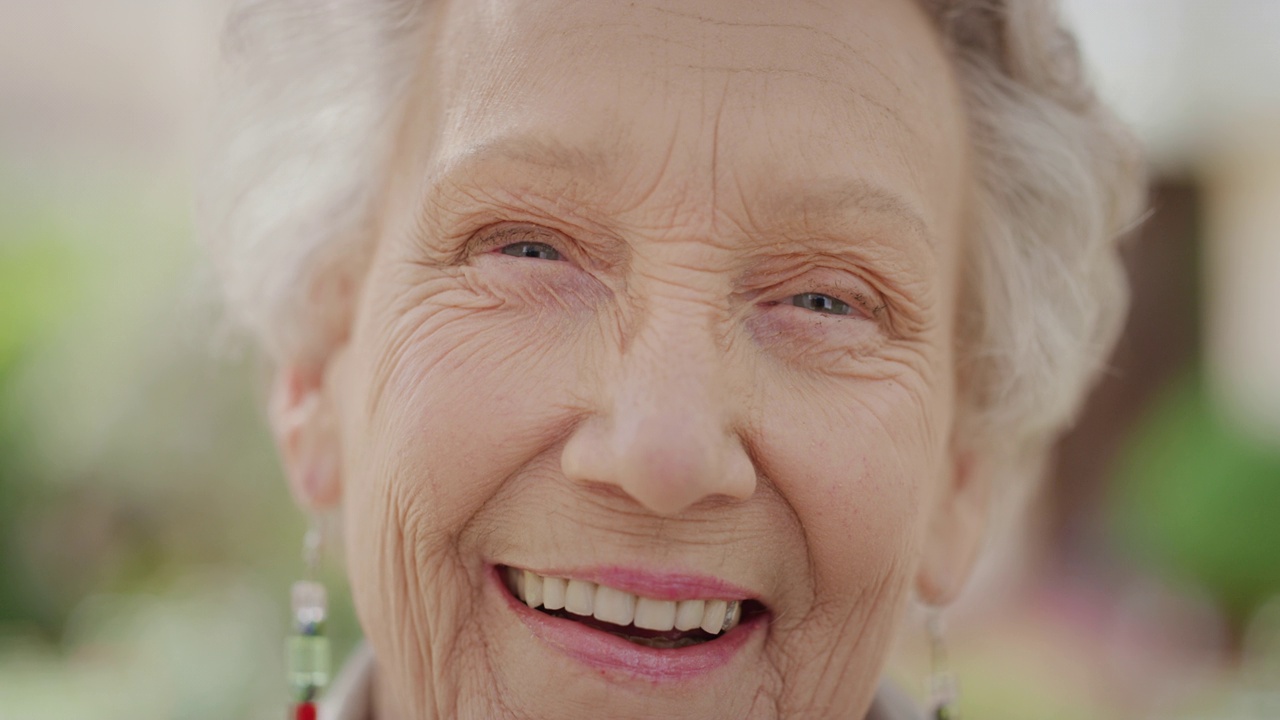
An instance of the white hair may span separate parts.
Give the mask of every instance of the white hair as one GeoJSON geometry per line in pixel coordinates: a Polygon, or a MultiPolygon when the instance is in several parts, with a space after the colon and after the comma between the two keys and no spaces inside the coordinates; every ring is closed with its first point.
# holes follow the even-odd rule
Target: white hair
{"type": "MultiPolygon", "coordinates": [[[[1116,239],[1136,221],[1145,196],[1140,154],[1133,138],[1097,99],[1085,79],[1074,41],[1062,27],[1054,0],[918,0],[939,28],[965,98],[975,162],[975,184],[957,339],[961,401],[960,428],[967,442],[1000,455],[998,467],[1004,475],[1030,476],[1057,434],[1070,423],[1118,335],[1128,302],[1116,239]]],[[[199,208],[200,224],[234,322],[248,330],[276,362],[319,360],[347,329],[355,294],[371,254],[388,165],[415,67],[425,0],[241,0],[230,16],[224,40],[225,85],[199,208]]]]}
{"type": "Polygon", "coordinates": [[[1120,237],[1138,224],[1146,196],[1144,167],[1138,142],[1096,96],[1086,78],[1074,38],[1061,24],[1055,0],[922,0],[936,21],[957,69],[967,109],[976,180],[957,336],[961,386],[960,430],[996,462],[995,471],[1015,479],[1035,479],[1053,441],[1071,423],[1118,338],[1128,306],[1128,286],[1118,249],[1120,237]]]}

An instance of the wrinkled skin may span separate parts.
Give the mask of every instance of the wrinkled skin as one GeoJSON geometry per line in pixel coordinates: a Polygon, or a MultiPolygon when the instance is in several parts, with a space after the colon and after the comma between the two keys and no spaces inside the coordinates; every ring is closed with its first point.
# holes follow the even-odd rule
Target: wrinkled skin
{"type": "Polygon", "coordinates": [[[277,432],[296,494],[311,509],[341,508],[350,578],[361,624],[377,658],[376,711],[383,718],[860,718],[872,700],[894,632],[911,596],[944,603],[957,591],[980,541],[984,487],[956,433],[954,333],[968,167],[964,120],[952,71],[928,19],[908,0],[813,2],[491,0],[437,5],[385,206],[375,258],[358,294],[351,332],[319,368],[287,363],[280,376],[277,432]],[[770,625],[724,668],[686,682],[656,682],[579,665],[531,635],[494,591],[487,569],[495,563],[534,568],[616,565],[710,575],[748,588],[770,609],[770,625]]]}

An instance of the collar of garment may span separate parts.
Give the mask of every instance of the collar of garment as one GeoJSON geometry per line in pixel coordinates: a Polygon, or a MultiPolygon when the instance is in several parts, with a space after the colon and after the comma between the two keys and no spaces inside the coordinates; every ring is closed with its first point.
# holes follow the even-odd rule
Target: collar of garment
{"type": "MultiPolygon", "coordinates": [[[[325,695],[319,709],[319,720],[374,720],[371,715],[371,689],[374,658],[368,644],[361,644],[350,656],[333,684],[325,695]]],[[[921,717],[910,699],[906,697],[896,688],[886,683],[881,687],[871,708],[864,720],[920,720],[921,717]]]]}

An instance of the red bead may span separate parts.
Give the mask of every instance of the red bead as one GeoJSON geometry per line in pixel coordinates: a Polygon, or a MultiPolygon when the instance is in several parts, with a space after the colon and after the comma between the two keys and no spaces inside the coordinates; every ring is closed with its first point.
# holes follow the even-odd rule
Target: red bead
{"type": "Polygon", "coordinates": [[[305,703],[300,703],[295,706],[295,711],[293,720],[316,720],[317,716],[317,711],[314,703],[307,702],[305,703]]]}

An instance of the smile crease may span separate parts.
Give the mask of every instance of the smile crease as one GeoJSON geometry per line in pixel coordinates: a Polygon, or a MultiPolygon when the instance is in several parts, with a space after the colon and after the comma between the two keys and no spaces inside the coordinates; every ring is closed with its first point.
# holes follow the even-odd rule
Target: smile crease
{"type": "Polygon", "coordinates": [[[736,627],[742,621],[743,601],[721,599],[659,600],[640,596],[607,586],[586,581],[539,575],[530,571],[505,566],[499,569],[507,589],[528,607],[558,617],[574,620],[641,645],[664,649],[685,647],[710,641],[736,627]]]}

